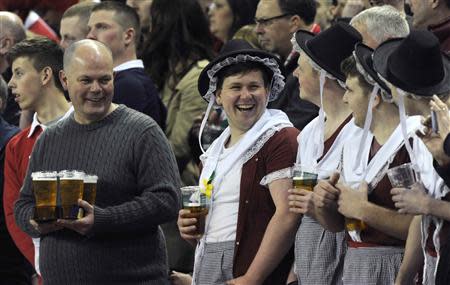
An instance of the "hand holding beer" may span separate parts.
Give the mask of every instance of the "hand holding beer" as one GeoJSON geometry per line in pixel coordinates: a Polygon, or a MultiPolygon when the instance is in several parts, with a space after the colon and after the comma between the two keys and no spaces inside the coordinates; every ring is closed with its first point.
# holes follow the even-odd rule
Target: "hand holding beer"
{"type": "Polygon", "coordinates": [[[74,220],[72,219],[58,219],[56,223],[59,226],[70,229],[77,232],[82,235],[86,235],[90,230],[92,227],[94,223],[94,207],[87,202],[83,200],[79,199],[77,203],[79,207],[83,209],[85,214],[84,218],[74,220]]]}
{"type": "Polygon", "coordinates": [[[205,220],[209,210],[208,203],[206,195],[202,193],[199,186],[187,186],[181,188],[182,199],[183,205],[183,210],[179,211],[178,225],[182,237],[188,240],[198,239],[203,235],[205,226],[205,220]]]}
{"type": "Polygon", "coordinates": [[[300,214],[311,215],[315,214],[314,213],[314,193],[311,191],[302,189],[298,189],[294,188],[295,189],[290,189],[287,191],[291,194],[288,196],[289,206],[289,211],[292,212],[300,214]]]}
{"type": "Polygon", "coordinates": [[[179,212],[177,223],[180,233],[181,237],[187,241],[195,243],[196,241],[202,237],[202,234],[200,234],[198,228],[197,229],[198,219],[196,218],[191,216],[190,210],[182,209],[179,212]]]}
{"type": "Polygon", "coordinates": [[[360,232],[366,228],[366,224],[362,221],[364,212],[365,204],[368,200],[368,185],[364,182],[349,182],[344,184],[337,184],[337,188],[341,191],[340,192],[338,203],[338,210],[345,218],[345,226],[347,231],[355,231],[360,232]]]}

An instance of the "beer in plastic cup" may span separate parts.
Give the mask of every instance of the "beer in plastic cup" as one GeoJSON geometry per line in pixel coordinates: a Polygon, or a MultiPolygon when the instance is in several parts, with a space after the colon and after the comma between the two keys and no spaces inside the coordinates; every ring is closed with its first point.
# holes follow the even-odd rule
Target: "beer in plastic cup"
{"type": "Polygon", "coordinates": [[[204,193],[201,193],[200,186],[187,186],[181,188],[182,199],[183,205],[183,209],[189,210],[191,212],[185,216],[191,218],[196,218],[197,220],[196,226],[197,234],[203,234],[205,227],[205,220],[207,213],[208,215],[209,207],[208,199],[204,193]]]}
{"type": "Polygon", "coordinates": [[[53,221],[57,219],[57,213],[56,209],[57,201],[57,172],[34,172],[31,174],[32,180],[32,186],[36,204],[35,208],[34,219],[38,222],[46,222],[53,221]]]}
{"type": "Polygon", "coordinates": [[[309,191],[313,191],[313,190],[317,183],[318,174],[316,169],[312,167],[307,166],[298,164],[294,164],[293,171],[293,185],[295,189],[303,189],[309,191]]]}
{"type": "Polygon", "coordinates": [[[77,219],[79,210],[78,199],[83,199],[84,181],[84,172],[80,171],[73,170],[73,171],[64,170],[64,171],[59,172],[60,185],[61,209],[60,218],[65,219],[77,219]]]}

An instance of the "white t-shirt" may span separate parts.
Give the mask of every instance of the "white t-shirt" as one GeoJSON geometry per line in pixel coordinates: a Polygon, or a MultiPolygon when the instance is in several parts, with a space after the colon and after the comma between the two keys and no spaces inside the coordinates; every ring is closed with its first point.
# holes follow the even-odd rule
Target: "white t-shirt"
{"type": "MultiPolygon", "coordinates": [[[[230,241],[234,241],[236,237],[237,221],[238,217],[240,190],[240,184],[243,164],[237,162],[224,177],[220,186],[220,189],[214,189],[214,206],[209,214],[208,212],[210,221],[206,238],[206,243],[212,243],[230,241]]],[[[232,148],[226,148],[222,147],[222,151],[218,163],[217,168],[220,168],[223,161],[239,144],[235,144],[232,148]]]]}

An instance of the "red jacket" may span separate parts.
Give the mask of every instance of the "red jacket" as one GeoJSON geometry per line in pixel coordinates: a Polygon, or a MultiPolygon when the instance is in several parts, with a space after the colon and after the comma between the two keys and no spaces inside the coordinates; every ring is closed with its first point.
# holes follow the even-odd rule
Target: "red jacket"
{"type": "Polygon", "coordinates": [[[17,225],[14,216],[14,205],[18,198],[27,169],[30,156],[35,142],[43,130],[41,127],[36,128],[31,137],[28,138],[30,127],[19,133],[10,140],[6,147],[5,156],[4,177],[4,183],[3,204],[5,215],[6,224],[12,238],[18,248],[30,263],[34,265],[34,246],[31,237],[22,231],[17,225]]]}

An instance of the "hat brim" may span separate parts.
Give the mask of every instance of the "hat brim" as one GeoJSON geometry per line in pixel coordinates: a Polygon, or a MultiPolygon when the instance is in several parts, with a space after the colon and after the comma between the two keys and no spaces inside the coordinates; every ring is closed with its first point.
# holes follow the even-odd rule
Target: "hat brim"
{"type": "Polygon", "coordinates": [[[425,97],[430,97],[434,95],[441,95],[450,92],[450,61],[448,57],[443,54],[442,55],[444,70],[444,78],[437,84],[424,88],[416,88],[407,82],[404,82],[390,73],[389,71],[388,60],[389,56],[395,51],[405,38],[395,38],[387,41],[380,45],[373,53],[373,64],[375,71],[392,84],[406,92],[425,97]]]}
{"type": "Polygon", "coordinates": [[[338,73],[325,63],[317,56],[315,54],[308,46],[308,40],[309,40],[315,37],[315,34],[305,30],[299,30],[296,34],[296,40],[301,49],[306,53],[308,57],[312,60],[319,66],[334,77],[342,81],[343,82],[345,82],[345,76],[342,74],[338,73]]]}
{"type": "Polygon", "coordinates": [[[217,57],[213,60],[204,68],[200,74],[198,84],[198,89],[202,97],[208,102],[210,101],[204,97],[208,91],[210,83],[210,79],[208,75],[208,71],[214,66],[218,63],[230,57],[234,57],[238,55],[245,55],[256,56],[262,58],[268,58],[276,60],[281,71],[282,69],[282,63],[278,57],[271,53],[260,50],[254,49],[243,49],[221,55],[217,57]]]}
{"type": "Polygon", "coordinates": [[[376,71],[374,70],[372,57],[374,50],[369,47],[361,43],[356,43],[355,48],[354,54],[358,62],[362,67],[367,74],[386,92],[391,95],[390,89],[379,77],[376,71]]]}

